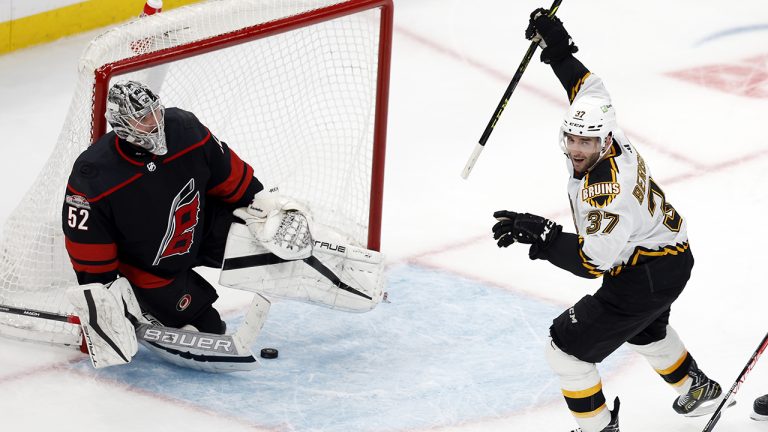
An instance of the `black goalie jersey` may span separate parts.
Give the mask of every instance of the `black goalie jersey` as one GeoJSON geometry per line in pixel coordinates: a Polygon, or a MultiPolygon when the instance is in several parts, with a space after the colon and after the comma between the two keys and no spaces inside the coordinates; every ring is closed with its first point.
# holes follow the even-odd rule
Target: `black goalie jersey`
{"type": "Polygon", "coordinates": [[[137,288],[160,288],[173,282],[175,276],[190,269],[197,261],[206,225],[207,206],[217,206],[229,210],[249,205],[254,195],[264,187],[253,175],[253,169],[213,135],[193,114],[177,108],[168,108],[165,113],[165,130],[168,152],[162,156],[156,156],[130,145],[111,132],[102,137],[77,158],[68,182],[62,216],[67,249],[79,283],[108,283],[122,274],[137,288]]]}

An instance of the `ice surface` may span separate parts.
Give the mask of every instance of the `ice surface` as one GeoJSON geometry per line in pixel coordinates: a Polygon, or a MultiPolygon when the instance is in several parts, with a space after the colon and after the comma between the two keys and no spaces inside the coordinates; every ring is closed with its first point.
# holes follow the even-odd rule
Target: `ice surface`
{"type": "MultiPolygon", "coordinates": [[[[290,302],[276,302],[255,349],[270,345],[281,350],[278,360],[265,360],[257,372],[217,376],[180,369],[158,362],[144,349],[130,366],[94,371],[81,353],[0,339],[0,408],[3,430],[366,431],[569,431],[574,425],[540,352],[550,319],[600,283],[575,278],[544,263],[528,261],[524,248],[497,249],[489,236],[492,211],[502,208],[539,213],[570,227],[564,167],[555,139],[567,97],[547,65],[532,61],[468,181],[458,175],[527,47],[522,35],[529,11],[542,4],[493,0],[396,0],[394,43],[382,247],[388,258],[391,301],[364,315],[346,314],[290,302]]],[[[631,2],[598,1],[563,3],[559,12],[580,49],[579,58],[606,82],[622,125],[645,158],[671,203],[687,218],[696,265],[690,284],[673,308],[671,321],[702,368],[728,389],[768,328],[764,312],[768,299],[764,278],[766,231],[768,147],[765,130],[768,106],[768,11],[762,1],[703,2],[694,0],[631,2]]],[[[63,121],[74,84],[78,55],[95,33],[90,33],[0,56],[1,221],[5,220],[49,155],[63,121]]],[[[606,398],[622,397],[622,431],[700,432],[707,420],[680,418],[670,408],[675,395],[638,356],[622,349],[601,366],[606,398]]],[[[768,359],[761,360],[739,392],[739,403],[722,417],[716,431],[759,431],[768,426],[747,419],[752,398],[768,392],[768,359]]],[[[232,326],[247,306],[247,297],[223,289],[220,306],[232,326]]]]}

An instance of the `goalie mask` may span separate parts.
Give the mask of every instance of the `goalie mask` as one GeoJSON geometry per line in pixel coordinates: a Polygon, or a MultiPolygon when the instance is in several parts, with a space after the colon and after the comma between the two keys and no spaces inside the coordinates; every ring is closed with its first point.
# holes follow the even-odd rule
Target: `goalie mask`
{"type": "Polygon", "coordinates": [[[164,108],[158,96],[146,86],[135,81],[122,81],[114,84],[109,90],[107,100],[107,110],[105,116],[117,136],[136,146],[140,147],[155,155],[163,155],[167,153],[167,149],[164,131],[164,108]]]}
{"type": "Polygon", "coordinates": [[[586,96],[577,100],[570,107],[564,118],[560,131],[559,138],[561,148],[568,158],[576,173],[582,174],[589,170],[608,152],[611,142],[609,137],[617,127],[615,111],[609,99],[586,96]]]}

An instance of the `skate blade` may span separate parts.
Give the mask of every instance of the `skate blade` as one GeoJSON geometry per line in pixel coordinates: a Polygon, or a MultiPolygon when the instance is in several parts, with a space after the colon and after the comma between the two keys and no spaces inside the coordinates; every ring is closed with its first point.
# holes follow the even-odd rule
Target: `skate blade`
{"type": "MultiPolygon", "coordinates": [[[[724,396],[722,395],[714,400],[708,402],[698,407],[694,410],[689,413],[684,414],[685,417],[697,417],[702,416],[713,413],[721,403],[724,396]]],[[[725,408],[730,408],[736,404],[736,400],[732,399],[725,408]]]]}

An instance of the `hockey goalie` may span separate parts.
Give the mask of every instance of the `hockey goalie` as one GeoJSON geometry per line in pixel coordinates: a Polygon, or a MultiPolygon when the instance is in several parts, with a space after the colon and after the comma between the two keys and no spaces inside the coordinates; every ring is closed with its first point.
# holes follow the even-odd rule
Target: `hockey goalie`
{"type": "Polygon", "coordinates": [[[294,299],[345,311],[362,312],[374,308],[383,298],[383,256],[354,244],[334,229],[315,222],[308,207],[263,186],[252,168],[190,112],[177,107],[165,107],[156,93],[144,83],[133,81],[116,82],[108,92],[106,117],[113,129],[79,155],[68,180],[62,211],[62,224],[66,247],[79,284],[67,293],[77,312],[93,365],[97,368],[128,363],[137,351],[137,341],[170,362],[212,372],[254,369],[258,364],[250,348],[267,318],[271,297],[294,299]],[[202,266],[222,269],[220,284],[254,293],[254,299],[243,324],[231,335],[214,304],[219,295],[211,283],[193,269],[202,266]]]}
{"type": "Polygon", "coordinates": [[[141,308],[128,279],[122,277],[109,284],[92,283],[72,288],[67,293],[80,318],[86,343],[94,368],[128,363],[137,352],[139,342],[163,359],[180,366],[212,372],[248,371],[259,366],[251,347],[264,324],[271,304],[268,298],[273,297],[299,301],[348,312],[365,312],[374,308],[384,299],[383,254],[353,244],[337,231],[314,221],[307,206],[279,194],[276,189],[260,191],[249,206],[235,210],[234,215],[244,221],[232,223],[227,238],[224,258],[219,280],[221,285],[254,293],[254,299],[241,326],[232,335],[201,332],[191,325],[177,328],[166,326],[141,308]]]}

